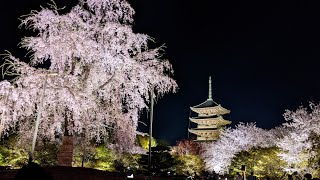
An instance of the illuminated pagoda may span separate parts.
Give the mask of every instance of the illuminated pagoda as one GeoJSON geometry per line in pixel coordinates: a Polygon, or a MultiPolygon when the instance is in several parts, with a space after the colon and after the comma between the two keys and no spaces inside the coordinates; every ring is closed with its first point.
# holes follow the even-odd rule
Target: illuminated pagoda
{"type": "Polygon", "coordinates": [[[229,112],[231,111],[224,108],[219,104],[214,101],[213,101],[212,97],[211,76],[209,78],[209,92],[208,99],[204,102],[198,105],[191,107],[190,108],[189,126],[188,131],[193,134],[196,135],[196,141],[213,141],[218,139],[219,137],[220,132],[223,127],[229,124],[231,124],[231,121],[227,120],[225,120],[222,116],[222,115],[231,113],[229,112]],[[196,128],[190,128],[190,121],[198,125],[196,128]],[[193,114],[197,114],[194,117],[193,114]]]}

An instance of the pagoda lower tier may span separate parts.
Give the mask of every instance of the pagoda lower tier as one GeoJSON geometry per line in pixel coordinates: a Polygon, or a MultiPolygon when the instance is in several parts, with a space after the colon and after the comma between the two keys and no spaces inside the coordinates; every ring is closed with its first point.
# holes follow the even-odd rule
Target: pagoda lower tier
{"type": "Polygon", "coordinates": [[[218,129],[201,129],[196,128],[192,129],[188,129],[189,132],[194,134],[197,135],[196,141],[213,141],[218,139],[220,134],[220,130],[218,129]]]}

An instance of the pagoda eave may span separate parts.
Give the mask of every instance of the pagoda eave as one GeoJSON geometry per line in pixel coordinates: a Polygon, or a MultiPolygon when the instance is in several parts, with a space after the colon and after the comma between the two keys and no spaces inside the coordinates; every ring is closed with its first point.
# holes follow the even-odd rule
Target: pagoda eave
{"type": "Polygon", "coordinates": [[[213,134],[220,133],[220,130],[216,129],[212,130],[213,129],[188,129],[189,132],[197,135],[213,134]]]}
{"type": "Polygon", "coordinates": [[[206,125],[213,125],[222,126],[226,125],[231,124],[231,121],[223,119],[222,117],[212,118],[202,118],[204,119],[198,118],[194,118],[190,117],[189,120],[197,124],[206,125]]]}
{"type": "Polygon", "coordinates": [[[196,135],[197,135],[197,137],[196,141],[213,141],[218,139],[219,137],[220,131],[218,130],[211,130],[195,129],[188,129],[190,133],[192,133],[196,135]]]}
{"type": "Polygon", "coordinates": [[[200,108],[190,107],[191,110],[197,113],[201,116],[202,115],[220,115],[229,114],[230,112],[231,111],[224,108],[220,105],[212,107],[204,107],[200,108]]]}

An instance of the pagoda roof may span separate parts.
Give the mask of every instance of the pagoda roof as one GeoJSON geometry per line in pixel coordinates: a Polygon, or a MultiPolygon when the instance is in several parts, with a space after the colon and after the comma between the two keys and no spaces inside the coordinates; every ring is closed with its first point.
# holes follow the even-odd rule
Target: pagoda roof
{"type": "Polygon", "coordinates": [[[202,103],[195,106],[190,107],[193,108],[199,108],[214,107],[220,105],[214,101],[212,100],[214,99],[207,99],[206,101],[202,103]]]}
{"type": "Polygon", "coordinates": [[[219,104],[220,105],[209,107],[190,107],[191,110],[199,114],[206,115],[221,115],[230,113],[230,110],[228,110],[224,108],[219,104]]]}
{"type": "Polygon", "coordinates": [[[211,124],[223,126],[226,125],[231,124],[231,121],[227,120],[226,120],[221,116],[217,116],[219,117],[192,117],[188,118],[191,119],[189,120],[197,124],[208,125],[213,125],[211,124]]]}
{"type": "Polygon", "coordinates": [[[190,109],[195,112],[199,114],[207,116],[208,115],[221,115],[230,113],[230,111],[224,108],[219,104],[214,101],[212,97],[212,87],[211,76],[209,76],[209,84],[208,99],[202,103],[195,106],[191,106],[190,109]]]}

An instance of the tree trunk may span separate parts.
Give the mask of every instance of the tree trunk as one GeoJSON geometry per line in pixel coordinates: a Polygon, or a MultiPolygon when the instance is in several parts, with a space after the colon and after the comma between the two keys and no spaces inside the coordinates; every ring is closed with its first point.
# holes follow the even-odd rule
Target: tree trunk
{"type": "Polygon", "coordinates": [[[84,154],[82,157],[81,167],[84,167],[84,154]]]}
{"type": "Polygon", "coordinates": [[[73,136],[63,136],[63,142],[60,148],[60,151],[58,157],[58,165],[61,166],[66,166],[70,167],[72,166],[73,154],[73,136]]]}

